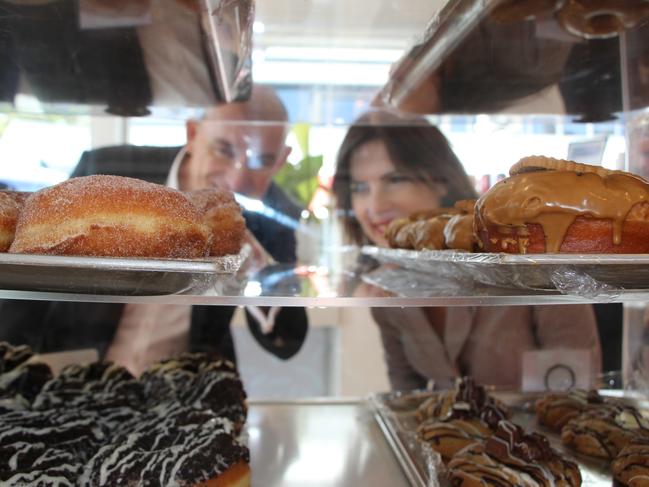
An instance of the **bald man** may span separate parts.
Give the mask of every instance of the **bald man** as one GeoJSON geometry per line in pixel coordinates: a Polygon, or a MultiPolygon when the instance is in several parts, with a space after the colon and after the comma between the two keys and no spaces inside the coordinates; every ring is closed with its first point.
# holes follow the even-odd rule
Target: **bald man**
{"type": "MultiPolygon", "coordinates": [[[[85,152],[72,176],[95,174],[113,174],[140,178],[185,190],[213,187],[227,188],[245,197],[261,201],[268,212],[243,211],[247,226],[255,241],[277,262],[290,264],[296,261],[294,229],[289,223],[299,219],[301,210],[271,179],[287,160],[290,149],[284,144],[289,124],[286,110],[277,95],[270,88],[255,86],[249,101],[224,105],[209,109],[201,120],[187,122],[187,145],[181,148],[128,146],[107,147],[85,152]]],[[[16,344],[28,344],[40,352],[95,348],[102,359],[123,363],[136,375],[151,362],[184,351],[214,351],[232,360],[236,359],[229,323],[236,308],[220,306],[144,305],[138,304],[38,302],[7,301],[0,302],[0,339],[16,344]]],[[[299,351],[305,339],[308,325],[305,311],[301,308],[287,308],[272,310],[269,331],[260,325],[268,311],[253,308],[246,311],[249,330],[264,349],[280,358],[288,359],[299,351]]]]}

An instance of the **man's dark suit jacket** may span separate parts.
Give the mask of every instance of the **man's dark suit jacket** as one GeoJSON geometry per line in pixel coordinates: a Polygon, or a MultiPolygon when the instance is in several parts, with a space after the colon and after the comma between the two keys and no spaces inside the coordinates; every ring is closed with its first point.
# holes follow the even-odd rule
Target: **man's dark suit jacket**
{"type": "MultiPolygon", "coordinates": [[[[0,302],[0,339],[16,344],[28,344],[40,353],[96,347],[102,357],[112,341],[125,305],[112,303],[73,303],[6,300],[0,302]]],[[[94,174],[113,174],[134,177],[163,184],[179,148],[116,146],[85,152],[71,177],[94,174]]],[[[229,324],[236,308],[220,306],[192,306],[189,345],[189,351],[213,351],[235,361],[235,352],[229,324]]],[[[248,314],[247,319],[250,330],[262,347],[280,358],[288,359],[299,351],[305,339],[308,325],[304,308],[282,308],[276,317],[274,330],[268,334],[263,334],[256,320],[248,314]]],[[[293,229],[258,214],[244,212],[247,226],[264,247],[280,263],[291,263],[295,261],[295,237],[293,229]]],[[[266,205],[296,221],[301,211],[277,186],[272,185],[263,200],[266,205]]]]}

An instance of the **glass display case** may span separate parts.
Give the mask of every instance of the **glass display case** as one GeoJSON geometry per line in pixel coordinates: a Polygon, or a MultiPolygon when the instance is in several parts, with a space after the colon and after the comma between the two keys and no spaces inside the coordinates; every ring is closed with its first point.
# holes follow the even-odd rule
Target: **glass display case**
{"type": "MultiPolygon", "coordinates": [[[[644,307],[649,295],[649,250],[617,251],[618,231],[628,240],[627,214],[644,225],[649,189],[633,177],[633,189],[579,196],[578,185],[552,188],[577,197],[571,219],[608,218],[610,246],[552,253],[548,227],[539,227],[548,251],[526,251],[530,233],[514,235],[518,252],[493,250],[475,222],[462,234],[470,247],[453,246],[447,222],[476,214],[493,187],[513,181],[510,167],[527,156],[543,156],[543,169],[616,178],[625,171],[649,178],[649,2],[465,0],[424,1],[264,0],[1,0],[0,17],[0,343],[0,398],[0,434],[17,423],[32,435],[66,403],[82,417],[86,450],[59,439],[45,447],[62,455],[37,467],[21,459],[14,441],[1,446],[18,460],[0,462],[0,480],[16,485],[111,485],[133,479],[143,485],[183,485],[178,468],[194,486],[217,476],[232,485],[251,485],[437,485],[442,461],[415,432],[414,413],[433,389],[452,389],[454,377],[468,374],[515,410],[514,419],[533,430],[530,404],[548,389],[595,388],[643,407],[646,392],[645,363],[649,359],[644,307]],[[188,456],[176,456],[173,472],[153,459],[181,448],[188,456]],[[143,455],[130,464],[107,454],[110,449],[143,455]],[[401,245],[395,221],[414,228],[401,245]],[[583,206],[594,200],[608,202],[602,213],[583,206]],[[147,432],[169,447],[149,448],[147,432]],[[236,362],[239,372],[217,355],[236,362]],[[213,467],[214,455],[226,458],[213,467]]],[[[610,485],[611,469],[587,460],[581,468],[584,485],[610,485]]],[[[549,441],[569,454],[556,434],[549,441]]],[[[538,157],[526,167],[538,173],[538,157]]],[[[492,243],[507,245],[501,233],[492,243]]],[[[57,425],[67,433],[65,416],[57,425]]]]}

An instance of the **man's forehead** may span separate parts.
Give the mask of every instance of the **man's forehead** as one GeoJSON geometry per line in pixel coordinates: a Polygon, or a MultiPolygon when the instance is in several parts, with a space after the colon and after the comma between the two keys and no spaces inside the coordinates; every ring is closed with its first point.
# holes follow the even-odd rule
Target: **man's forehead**
{"type": "Polygon", "coordinates": [[[205,119],[201,121],[201,128],[209,138],[214,138],[218,137],[233,142],[239,140],[266,138],[277,139],[282,142],[285,135],[288,131],[288,123],[284,122],[257,122],[230,120],[221,120],[205,119]]]}

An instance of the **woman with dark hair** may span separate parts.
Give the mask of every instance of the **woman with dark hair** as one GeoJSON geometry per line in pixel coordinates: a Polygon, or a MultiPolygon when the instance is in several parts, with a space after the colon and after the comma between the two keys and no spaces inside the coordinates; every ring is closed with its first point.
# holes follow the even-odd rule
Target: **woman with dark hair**
{"type": "MultiPolygon", "coordinates": [[[[373,308],[372,314],[380,329],[392,389],[401,390],[423,388],[432,380],[437,388],[449,387],[457,376],[472,375],[478,383],[521,389],[523,381],[523,358],[526,353],[552,349],[553,361],[561,357],[561,350],[569,349],[568,354],[586,362],[586,382],[601,370],[601,355],[594,314],[591,305],[554,306],[373,308]]],[[[333,187],[348,239],[357,244],[370,243],[380,246],[388,246],[383,231],[394,218],[406,217],[417,211],[452,205],[456,200],[475,198],[475,192],[460,163],[443,134],[423,118],[402,118],[392,113],[381,111],[364,115],[351,126],[339,150],[333,187]]]]}
{"type": "Polygon", "coordinates": [[[445,136],[435,127],[422,118],[402,118],[390,112],[376,111],[361,116],[350,128],[338,152],[336,173],[334,178],[333,187],[339,209],[343,209],[343,223],[347,234],[353,243],[361,244],[373,241],[386,244],[383,232],[387,223],[397,216],[407,216],[415,211],[439,207],[452,207],[457,200],[476,198],[476,194],[460,162],[452,150],[445,136]],[[372,196],[379,196],[377,202],[384,208],[367,215],[368,205],[372,196]]]}

